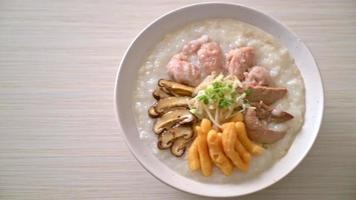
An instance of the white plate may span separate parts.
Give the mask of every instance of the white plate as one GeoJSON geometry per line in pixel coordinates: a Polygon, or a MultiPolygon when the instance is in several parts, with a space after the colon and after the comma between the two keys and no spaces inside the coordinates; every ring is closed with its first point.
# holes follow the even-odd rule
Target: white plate
{"type": "Polygon", "coordinates": [[[314,143],[320,127],[323,115],[324,97],[321,78],[315,61],[312,55],[304,43],[293,33],[275,19],[267,15],[253,9],[238,5],[221,3],[204,3],[192,5],[175,10],[157,19],[143,30],[130,45],[121,62],[117,76],[115,92],[115,101],[118,118],[123,135],[131,151],[144,168],[159,180],[175,188],[191,193],[205,196],[218,197],[227,197],[244,195],[260,190],[269,186],[283,178],[297,166],[306,155],[314,143]],[[149,51],[153,47],[162,39],[164,35],[190,22],[214,17],[219,18],[224,17],[236,19],[255,26],[269,33],[278,39],[287,48],[294,59],[304,79],[306,91],[306,104],[305,121],[301,130],[297,135],[288,153],[271,167],[259,176],[237,184],[214,184],[199,182],[182,176],[169,168],[163,163],[153,154],[152,150],[145,146],[141,140],[135,123],[133,111],[133,92],[135,88],[138,70],[149,51]]]}

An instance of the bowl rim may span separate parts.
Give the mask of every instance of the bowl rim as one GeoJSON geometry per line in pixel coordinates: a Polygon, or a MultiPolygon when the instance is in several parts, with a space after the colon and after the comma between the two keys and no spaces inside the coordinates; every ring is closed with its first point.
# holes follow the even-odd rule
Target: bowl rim
{"type": "Polygon", "coordinates": [[[124,135],[124,140],[129,149],[131,153],[144,169],[161,182],[171,187],[184,192],[200,196],[209,197],[221,198],[228,197],[232,197],[243,196],[257,192],[265,189],[273,185],[277,182],[289,175],[304,159],[310,151],[313,146],[320,131],[321,126],[323,121],[325,105],[324,106],[325,98],[325,90],[322,77],[319,69],[318,64],[313,55],[309,47],[288,27],[282,23],[274,17],[265,13],[260,10],[239,3],[221,2],[202,2],[200,3],[188,4],[169,11],[157,17],[142,29],[139,32],[130,43],[124,53],[122,57],[116,74],[114,92],[114,106],[115,110],[116,118],[119,124],[119,128],[120,134],[124,135]],[[316,123],[318,124],[316,129],[316,133],[312,139],[313,139],[312,143],[307,148],[307,149],[292,166],[288,172],[276,179],[272,182],[256,190],[252,190],[241,194],[229,195],[214,195],[194,192],[192,191],[177,187],[169,182],[159,177],[151,171],[148,168],[138,157],[136,152],[130,143],[121,125],[122,123],[120,116],[118,96],[119,86],[118,88],[118,83],[123,63],[124,63],[125,59],[131,48],[138,38],[151,26],[167,16],[173,13],[181,11],[187,8],[203,6],[207,5],[223,5],[239,7],[254,12],[256,12],[273,21],[277,24],[285,29],[294,37],[299,40],[300,44],[305,46],[306,51],[311,55],[312,60],[315,64],[317,73],[316,75],[320,79],[321,91],[320,102],[321,106],[320,115],[316,123]]]}

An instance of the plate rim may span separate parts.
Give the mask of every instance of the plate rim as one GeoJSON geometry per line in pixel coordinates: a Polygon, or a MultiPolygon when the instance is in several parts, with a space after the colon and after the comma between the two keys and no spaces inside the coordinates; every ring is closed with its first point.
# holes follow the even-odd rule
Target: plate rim
{"type": "MultiPolygon", "coordinates": [[[[178,190],[191,194],[207,197],[213,197],[217,198],[232,197],[243,196],[263,190],[273,185],[290,174],[301,163],[310,151],[313,146],[320,131],[322,124],[324,116],[325,104],[325,90],[322,77],[320,71],[318,64],[316,60],[309,47],[287,26],[282,23],[274,17],[263,12],[262,11],[252,7],[237,3],[219,2],[204,2],[200,3],[197,3],[185,5],[169,11],[157,17],[142,29],[139,32],[130,43],[124,53],[122,57],[116,74],[114,92],[114,99],[115,115],[119,125],[120,134],[124,135],[124,140],[129,149],[131,153],[144,169],[148,172],[154,177],[161,182],[169,186],[178,190]],[[252,190],[241,194],[229,195],[207,194],[199,192],[195,192],[180,188],[159,177],[154,173],[139,159],[137,154],[134,149],[131,145],[121,125],[122,123],[120,116],[118,96],[119,90],[118,83],[123,64],[131,48],[138,38],[148,29],[154,24],[169,15],[173,13],[178,12],[187,8],[203,6],[213,6],[216,5],[220,5],[235,6],[252,11],[252,12],[256,12],[273,21],[280,26],[285,29],[298,40],[300,44],[305,46],[305,48],[310,55],[316,67],[317,74],[316,75],[320,81],[321,89],[320,105],[321,105],[320,115],[315,123],[319,124],[316,129],[316,133],[311,144],[302,156],[298,160],[290,169],[287,173],[277,179],[273,180],[272,184],[267,184],[263,187],[256,190],[252,190]]],[[[304,124],[305,118],[303,122],[304,124]]]]}

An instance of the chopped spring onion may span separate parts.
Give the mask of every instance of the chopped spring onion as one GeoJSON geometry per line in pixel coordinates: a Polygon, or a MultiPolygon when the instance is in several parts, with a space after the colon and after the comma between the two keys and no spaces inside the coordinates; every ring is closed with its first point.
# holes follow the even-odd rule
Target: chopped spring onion
{"type": "Polygon", "coordinates": [[[220,127],[222,123],[237,112],[241,112],[245,110],[249,106],[249,102],[247,101],[246,97],[252,93],[248,89],[241,93],[237,92],[237,88],[242,86],[241,82],[236,77],[231,75],[227,76],[212,74],[205,79],[196,89],[196,96],[192,100],[189,105],[191,113],[195,115],[199,118],[209,118],[213,122],[216,127],[220,127]]]}

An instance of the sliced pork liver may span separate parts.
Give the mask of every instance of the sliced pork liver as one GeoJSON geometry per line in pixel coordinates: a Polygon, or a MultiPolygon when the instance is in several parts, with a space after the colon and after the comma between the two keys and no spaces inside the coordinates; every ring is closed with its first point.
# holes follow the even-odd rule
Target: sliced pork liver
{"type": "Polygon", "coordinates": [[[257,116],[256,110],[252,108],[248,108],[245,113],[245,121],[249,138],[256,142],[261,143],[273,143],[283,138],[286,132],[284,131],[282,132],[269,130],[267,127],[267,124],[263,123],[257,116]]]}
{"type": "Polygon", "coordinates": [[[290,113],[280,110],[276,108],[273,108],[267,105],[262,102],[254,102],[256,103],[252,103],[251,105],[256,108],[257,117],[262,120],[266,120],[267,122],[271,122],[280,123],[293,119],[293,115],[290,114],[290,113]]]}
{"type": "Polygon", "coordinates": [[[258,102],[263,101],[264,104],[269,105],[273,104],[274,103],[278,100],[284,97],[287,93],[287,89],[285,88],[274,87],[258,86],[249,86],[250,91],[251,91],[247,98],[250,102],[258,102]]]}

